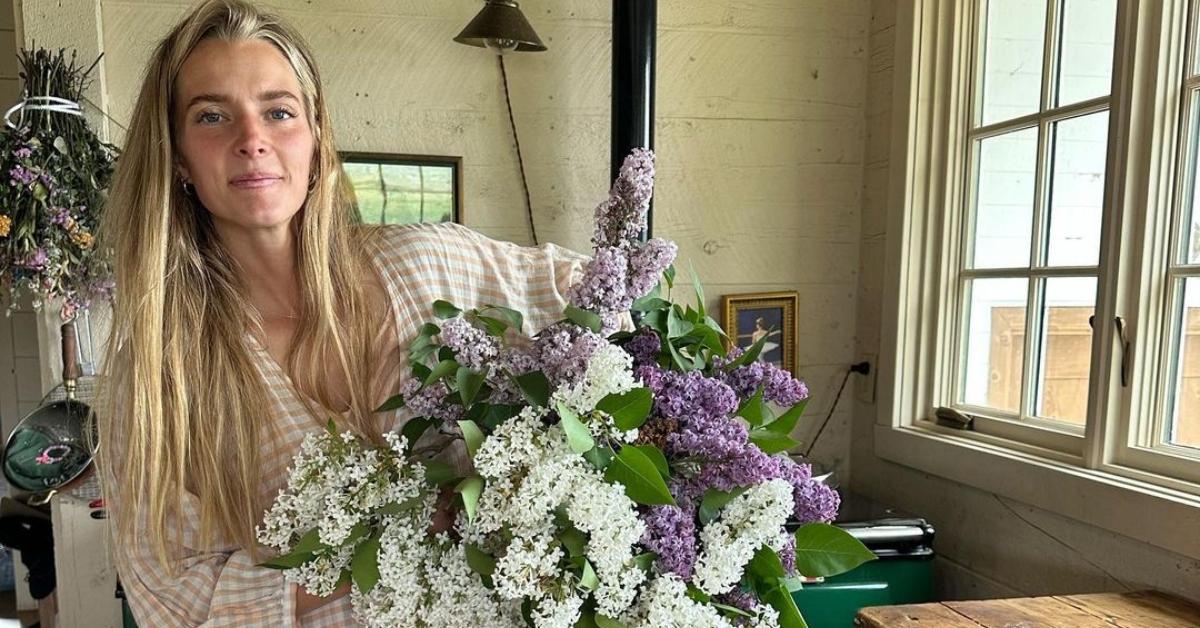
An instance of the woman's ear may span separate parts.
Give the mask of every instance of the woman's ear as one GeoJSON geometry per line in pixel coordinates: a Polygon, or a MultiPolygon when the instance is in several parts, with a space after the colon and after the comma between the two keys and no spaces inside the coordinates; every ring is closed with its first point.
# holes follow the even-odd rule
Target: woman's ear
{"type": "Polygon", "coordinates": [[[189,172],[186,166],[182,162],[177,160],[175,164],[175,170],[178,176],[181,180],[185,182],[189,182],[192,180],[189,172]]]}

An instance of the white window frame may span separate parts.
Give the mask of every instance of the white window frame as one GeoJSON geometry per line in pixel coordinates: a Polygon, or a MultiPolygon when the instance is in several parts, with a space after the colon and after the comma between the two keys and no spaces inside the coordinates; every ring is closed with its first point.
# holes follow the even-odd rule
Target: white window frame
{"type": "Polygon", "coordinates": [[[1148,444],[1149,429],[1133,430],[1129,420],[1160,404],[1161,382],[1155,381],[1165,357],[1161,348],[1137,340],[1163,332],[1165,300],[1162,264],[1170,250],[1170,223],[1175,211],[1179,96],[1183,58],[1159,58],[1160,51],[1177,51],[1185,34],[1178,29],[1189,0],[1119,0],[1105,190],[1106,214],[1097,274],[1110,279],[1098,285],[1087,427],[1079,431],[985,417],[983,430],[951,430],[932,421],[937,402],[952,399],[958,344],[957,270],[965,180],[947,173],[964,173],[973,79],[975,0],[916,0],[898,3],[891,167],[879,399],[874,446],[879,457],[1001,495],[1192,557],[1200,555],[1200,462],[1148,444]],[[1122,345],[1113,321],[1120,315],[1130,333],[1129,386],[1121,386],[1122,345]]]}

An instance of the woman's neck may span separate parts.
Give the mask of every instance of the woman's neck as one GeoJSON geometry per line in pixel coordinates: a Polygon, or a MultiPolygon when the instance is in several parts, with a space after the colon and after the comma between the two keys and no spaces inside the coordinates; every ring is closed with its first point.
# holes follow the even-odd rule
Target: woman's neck
{"type": "Polygon", "coordinates": [[[242,278],[251,302],[264,318],[292,318],[300,316],[301,303],[297,265],[295,236],[290,228],[284,227],[277,229],[247,229],[239,227],[222,227],[218,224],[217,232],[229,254],[235,259],[242,273],[242,278]]]}

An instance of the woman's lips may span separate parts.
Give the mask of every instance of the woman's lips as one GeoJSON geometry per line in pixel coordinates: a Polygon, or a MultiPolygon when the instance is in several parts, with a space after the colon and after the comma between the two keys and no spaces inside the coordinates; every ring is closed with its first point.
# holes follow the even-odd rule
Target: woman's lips
{"type": "Polygon", "coordinates": [[[275,184],[281,180],[279,177],[258,177],[254,178],[242,178],[231,181],[231,186],[238,188],[259,188],[268,187],[275,184]]]}

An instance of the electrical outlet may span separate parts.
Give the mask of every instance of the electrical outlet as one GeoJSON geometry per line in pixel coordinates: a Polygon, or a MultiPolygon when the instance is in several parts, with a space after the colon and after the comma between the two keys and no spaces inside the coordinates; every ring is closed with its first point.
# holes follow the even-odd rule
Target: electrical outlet
{"type": "Polygon", "coordinates": [[[876,386],[878,367],[877,354],[870,353],[858,354],[855,362],[868,362],[871,366],[868,374],[864,375],[855,373],[851,375],[855,380],[855,399],[863,403],[874,404],[876,400],[876,386]]]}

